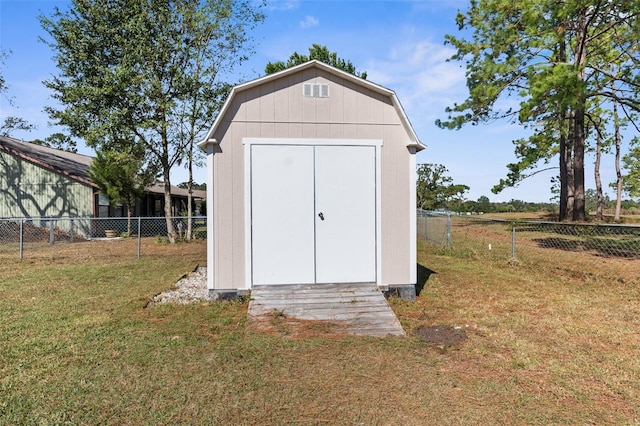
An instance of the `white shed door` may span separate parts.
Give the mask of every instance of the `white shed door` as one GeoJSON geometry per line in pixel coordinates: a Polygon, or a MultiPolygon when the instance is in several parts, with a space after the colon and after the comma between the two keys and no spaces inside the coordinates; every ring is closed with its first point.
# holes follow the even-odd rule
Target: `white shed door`
{"type": "Polygon", "coordinates": [[[314,213],[313,150],[303,146],[288,146],[254,145],[251,149],[252,266],[253,284],[272,284],[315,283],[314,213]]]}
{"type": "Polygon", "coordinates": [[[347,282],[376,282],[376,211],[375,188],[375,148],[366,146],[308,146],[286,145],[253,145],[251,152],[252,284],[334,283],[347,282]]]}
{"type": "Polygon", "coordinates": [[[315,148],[316,196],[316,282],[321,283],[350,282],[375,282],[376,257],[375,186],[375,147],[339,146],[319,146],[315,148]]]}

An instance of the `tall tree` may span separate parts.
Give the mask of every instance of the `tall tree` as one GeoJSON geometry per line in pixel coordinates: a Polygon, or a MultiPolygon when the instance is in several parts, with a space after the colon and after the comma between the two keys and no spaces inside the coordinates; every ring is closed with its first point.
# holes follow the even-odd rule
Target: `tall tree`
{"type": "MultiPolygon", "coordinates": [[[[587,115],[588,122],[587,129],[587,134],[595,134],[595,148],[594,177],[596,189],[595,204],[595,208],[589,205],[589,199],[588,189],[585,193],[585,207],[588,212],[595,209],[597,221],[603,221],[603,212],[605,200],[600,169],[602,161],[602,155],[609,151],[612,138],[608,136],[606,127],[608,123],[607,116],[609,115],[607,111],[601,109],[598,98],[596,99],[593,106],[587,115]]],[[[618,129],[616,117],[616,107],[614,102],[612,115],[614,120],[614,128],[618,129]]]]}
{"type": "Polygon", "coordinates": [[[40,16],[41,24],[52,39],[47,43],[54,49],[59,75],[45,82],[62,108],[47,107],[50,118],[70,129],[71,135],[82,138],[92,148],[108,150],[114,139],[126,140],[132,134],[131,144],[145,146],[147,161],[159,166],[164,184],[165,213],[169,240],[175,243],[176,233],[171,219],[172,213],[170,172],[174,166],[193,159],[193,144],[206,130],[204,122],[210,123],[220,103],[220,80],[250,52],[251,39],[247,31],[264,19],[261,4],[248,0],[97,0],[93,1],[73,0],[68,11],[55,10],[51,16],[40,16]]]}
{"type": "Polygon", "coordinates": [[[318,44],[313,44],[309,49],[309,55],[304,55],[294,51],[286,63],[281,61],[268,63],[265,68],[265,74],[271,74],[298,65],[302,64],[311,60],[316,60],[320,61],[349,73],[357,76],[363,79],[367,78],[367,72],[358,72],[352,62],[338,57],[336,52],[330,52],[326,46],[322,46],[318,44]]]}
{"type": "MultiPolygon", "coordinates": [[[[602,188],[602,183],[600,171],[600,167],[602,155],[603,145],[603,139],[600,133],[598,133],[595,152],[596,156],[594,166],[594,175],[596,186],[596,220],[601,221],[603,220],[604,196],[602,188]]],[[[588,197],[585,191],[585,199],[588,197]]],[[[585,209],[586,207],[586,199],[585,201],[585,209]]]]}
{"type": "Polygon", "coordinates": [[[454,184],[452,178],[447,175],[448,171],[444,165],[438,164],[419,164],[417,167],[417,185],[416,192],[418,209],[433,210],[444,207],[450,208],[450,203],[457,200],[461,202],[463,200],[465,192],[470,189],[468,186],[460,184],[454,184]]]}
{"type": "Polygon", "coordinates": [[[640,28],[640,2],[636,0],[625,2],[613,2],[605,0],[587,0],[579,2],[562,2],[554,0],[535,0],[514,3],[502,0],[472,0],[467,13],[458,13],[457,22],[460,30],[472,30],[471,40],[447,35],[445,40],[458,50],[453,59],[467,62],[467,82],[469,97],[462,103],[449,108],[447,121],[436,122],[442,127],[456,129],[467,123],[480,123],[506,118],[532,129],[531,138],[517,141],[516,154],[521,161],[509,165],[510,175],[495,189],[514,184],[527,177],[526,170],[536,167],[540,160],[546,161],[557,155],[560,169],[560,219],[585,220],[584,158],[587,141],[586,120],[592,98],[604,98],[603,104],[614,99],[631,110],[639,110],[638,92],[640,78],[636,71],[640,58],[636,41],[640,28]],[[502,101],[509,95],[520,98],[519,108],[502,101]],[[614,81],[618,91],[609,90],[614,81]],[[609,54],[612,50],[619,53],[614,58],[609,54]]]}
{"type": "Polygon", "coordinates": [[[621,147],[620,118],[618,114],[617,103],[614,99],[613,106],[614,132],[615,154],[615,159],[616,181],[615,185],[616,193],[616,201],[614,215],[614,221],[617,222],[620,220],[622,196],[622,185],[623,185],[620,162],[621,158],[621,147]]]}
{"type": "Polygon", "coordinates": [[[477,210],[481,212],[492,212],[494,208],[490,200],[487,196],[482,196],[478,198],[477,203],[477,210]]]}

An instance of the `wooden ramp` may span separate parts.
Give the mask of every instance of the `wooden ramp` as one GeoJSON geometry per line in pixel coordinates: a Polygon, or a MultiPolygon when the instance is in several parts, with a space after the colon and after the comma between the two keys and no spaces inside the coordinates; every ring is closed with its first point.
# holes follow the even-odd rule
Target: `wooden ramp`
{"type": "Polygon", "coordinates": [[[270,285],[259,285],[252,288],[249,309],[249,316],[260,316],[276,313],[292,318],[307,320],[330,321],[336,323],[344,324],[346,333],[358,335],[383,336],[406,336],[402,326],[382,293],[375,284],[367,283],[351,283],[346,284],[270,285]]]}

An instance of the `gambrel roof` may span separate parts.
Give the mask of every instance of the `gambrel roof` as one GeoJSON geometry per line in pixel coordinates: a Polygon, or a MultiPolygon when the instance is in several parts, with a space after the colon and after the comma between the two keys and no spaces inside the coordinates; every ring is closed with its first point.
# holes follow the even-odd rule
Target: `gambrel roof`
{"type": "Polygon", "coordinates": [[[312,68],[320,69],[350,82],[368,89],[379,94],[389,98],[399,117],[410,139],[407,141],[407,145],[416,147],[416,151],[420,151],[426,147],[421,143],[402,107],[394,91],[366,80],[317,60],[313,60],[272,74],[270,74],[236,86],[232,90],[206,136],[198,145],[202,150],[206,151],[206,143],[215,142],[211,139],[220,125],[238,93],[242,92],[260,85],[312,68]]]}

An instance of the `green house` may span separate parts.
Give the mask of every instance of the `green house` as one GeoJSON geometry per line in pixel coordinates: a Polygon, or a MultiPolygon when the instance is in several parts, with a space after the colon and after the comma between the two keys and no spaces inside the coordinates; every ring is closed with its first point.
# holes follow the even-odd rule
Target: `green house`
{"type": "MultiPolygon", "coordinates": [[[[87,218],[118,217],[126,216],[126,210],[123,206],[111,205],[107,197],[100,193],[98,186],[92,182],[88,174],[93,157],[59,150],[7,137],[0,137],[0,218],[82,217],[87,218]]],[[[156,183],[148,188],[145,196],[134,208],[134,216],[164,216],[164,200],[162,183],[156,183]]],[[[187,190],[172,186],[173,217],[186,210],[187,190]]],[[[200,200],[205,199],[205,191],[193,191],[193,199],[200,200]]]]}

